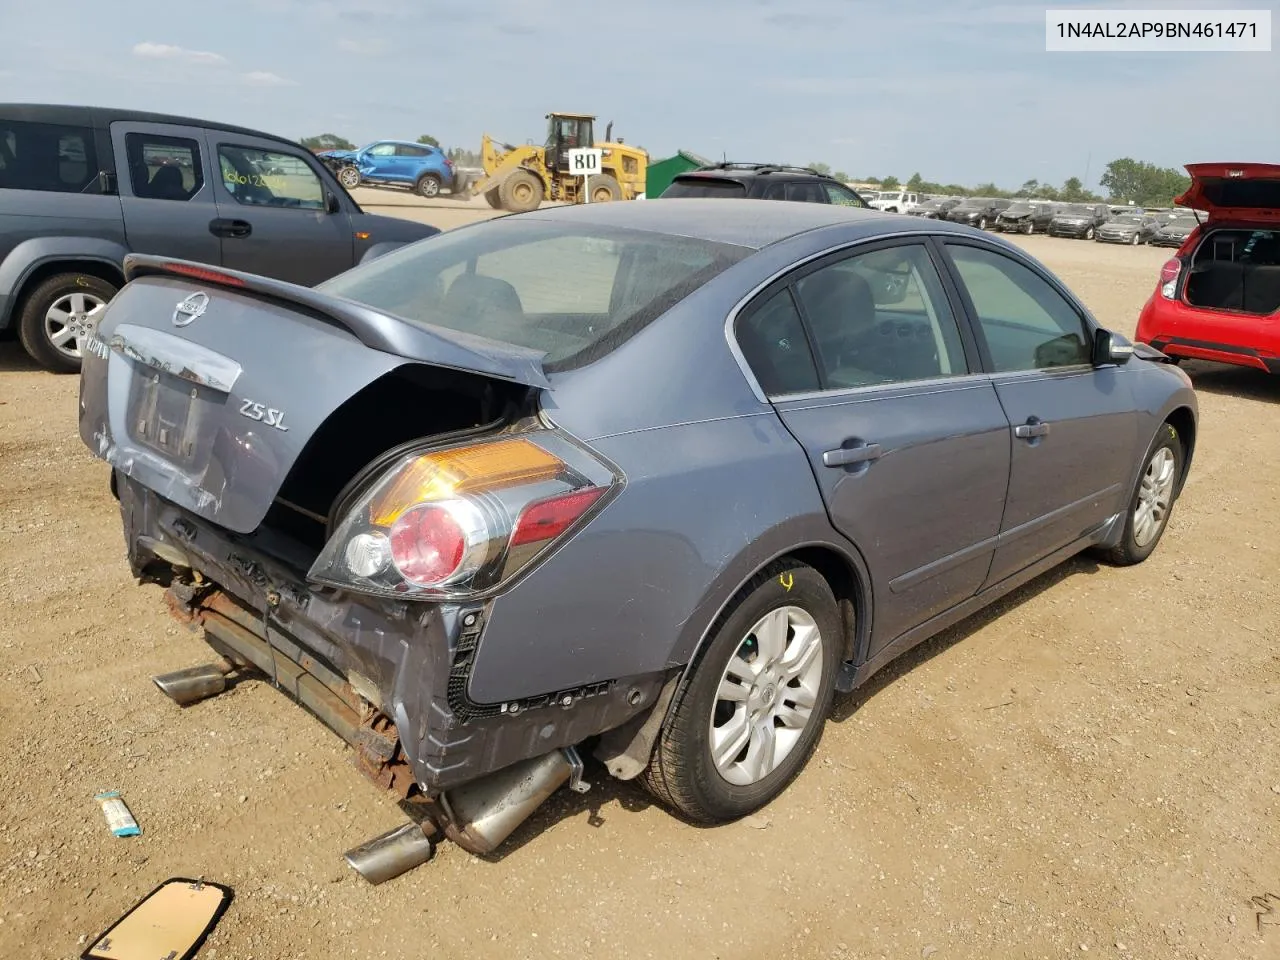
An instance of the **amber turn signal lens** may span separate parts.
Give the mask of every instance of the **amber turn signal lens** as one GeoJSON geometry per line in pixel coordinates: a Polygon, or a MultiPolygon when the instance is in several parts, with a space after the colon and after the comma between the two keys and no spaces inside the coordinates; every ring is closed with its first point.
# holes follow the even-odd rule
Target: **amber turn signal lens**
{"type": "Polygon", "coordinates": [[[458,495],[553,479],[565,469],[562,461],[526,439],[511,439],[425,454],[410,463],[373,501],[370,508],[370,522],[378,526],[390,526],[405,511],[417,504],[454,497],[458,495]]]}

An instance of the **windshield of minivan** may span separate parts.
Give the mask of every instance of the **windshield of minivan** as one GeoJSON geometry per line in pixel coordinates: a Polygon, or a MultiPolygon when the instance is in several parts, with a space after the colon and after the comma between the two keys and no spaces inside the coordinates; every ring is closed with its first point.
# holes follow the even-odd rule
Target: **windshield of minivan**
{"type": "Polygon", "coordinates": [[[1005,211],[1006,214],[1017,215],[1023,215],[1031,213],[1034,209],[1033,204],[1026,202],[1013,202],[1005,211]]]}
{"type": "Polygon", "coordinates": [[[427,327],[435,326],[545,352],[545,369],[565,368],[603,355],[729,266],[751,254],[749,248],[651,232],[544,221],[509,222],[501,219],[443,233],[391,252],[321,284],[316,289],[359,302],[427,327]]]}
{"type": "Polygon", "coordinates": [[[1065,206],[1060,212],[1072,216],[1087,216],[1092,215],[1093,210],[1090,206],[1080,203],[1073,203],[1065,206]]]}

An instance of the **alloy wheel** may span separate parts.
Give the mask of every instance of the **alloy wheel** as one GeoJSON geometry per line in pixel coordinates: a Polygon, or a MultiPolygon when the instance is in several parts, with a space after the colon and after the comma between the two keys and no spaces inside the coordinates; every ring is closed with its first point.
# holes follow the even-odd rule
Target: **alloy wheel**
{"type": "Polygon", "coordinates": [[[785,606],[770,611],[751,628],[728,661],[720,680],[710,718],[710,747],[716,770],[727,782],[741,786],[757,783],[772,773],[795,748],[812,722],[823,677],[823,639],[815,619],[799,606],[785,606]]]}
{"type": "Polygon", "coordinates": [[[107,302],[95,294],[79,291],[59,296],[45,313],[44,330],[50,344],[66,357],[78,360],[83,358],[84,343],[94,334],[100,316],[107,302]]]}
{"type": "Polygon", "coordinates": [[[1175,479],[1176,459],[1172,450],[1166,445],[1155,452],[1148,464],[1140,485],[1137,504],[1134,512],[1133,535],[1138,547],[1144,547],[1151,543],[1159,533],[1166,521],[1170,510],[1175,479]]]}

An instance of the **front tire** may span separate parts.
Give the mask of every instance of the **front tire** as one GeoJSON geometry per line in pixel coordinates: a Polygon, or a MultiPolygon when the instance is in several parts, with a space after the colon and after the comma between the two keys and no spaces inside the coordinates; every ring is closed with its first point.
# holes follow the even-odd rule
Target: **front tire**
{"type": "Polygon", "coordinates": [[[423,174],[415,183],[415,192],[420,196],[424,198],[433,198],[439,195],[441,187],[441,180],[435,174],[423,174]]]}
{"type": "Polygon", "coordinates": [[[1035,228],[1034,223],[1029,220],[1025,225],[1023,231],[1025,235],[1033,235],[1035,228]]]}
{"type": "Polygon", "coordinates": [[[642,781],[663,803],[696,823],[718,823],[746,816],[775,799],[802,770],[820,738],[831,703],[842,644],[841,618],[829,584],[814,568],[794,562],[779,562],[765,569],[745,585],[718,620],[688,682],[678,691],[642,781]]]}
{"type": "Polygon", "coordinates": [[[343,187],[349,190],[359,186],[361,179],[358,169],[353,166],[349,165],[343,167],[338,171],[337,178],[343,187]]]}
{"type": "Polygon", "coordinates": [[[18,324],[21,343],[28,354],[47,370],[60,373],[74,373],[79,371],[88,340],[95,334],[102,311],[117,292],[116,286],[98,277],[81,273],[70,272],[52,276],[40,283],[26,298],[18,324]]]}
{"type": "Polygon", "coordinates": [[[543,198],[543,184],[536,175],[526,170],[521,170],[514,173],[498,187],[502,208],[511,212],[527,212],[538,208],[543,198]]]}
{"type": "Polygon", "coordinates": [[[485,192],[483,195],[489,206],[494,209],[502,209],[502,202],[498,189],[493,189],[485,192]]]}
{"type": "Polygon", "coordinates": [[[1117,566],[1128,566],[1143,562],[1155,550],[1165,530],[1179,491],[1178,485],[1182,472],[1185,455],[1183,444],[1175,428],[1170,423],[1164,423],[1147,453],[1137,486],[1129,502],[1124,531],[1120,543],[1103,554],[1105,561],[1117,566]]]}
{"type": "Polygon", "coordinates": [[[1085,230],[1084,239],[1087,240],[1093,240],[1095,237],[1095,232],[1094,228],[1090,227],[1085,230]]]}
{"type": "Polygon", "coordinates": [[[1135,246],[1140,244],[1140,240],[1139,235],[1135,233],[1131,239],[1130,244],[1135,246]]]}
{"type": "Polygon", "coordinates": [[[987,227],[987,218],[984,216],[979,218],[977,226],[981,230],[985,230],[987,227]]]}

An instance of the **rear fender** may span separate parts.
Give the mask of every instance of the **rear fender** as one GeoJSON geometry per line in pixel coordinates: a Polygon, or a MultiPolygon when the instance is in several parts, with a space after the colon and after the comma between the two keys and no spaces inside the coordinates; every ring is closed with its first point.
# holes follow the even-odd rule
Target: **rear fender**
{"type": "Polygon", "coordinates": [[[129,251],[122,244],[101,238],[73,236],[35,237],[18,244],[0,263],[0,330],[7,327],[29,281],[43,266],[65,260],[68,270],[76,270],[76,263],[94,263],[111,267],[123,283],[122,263],[129,251]]]}

